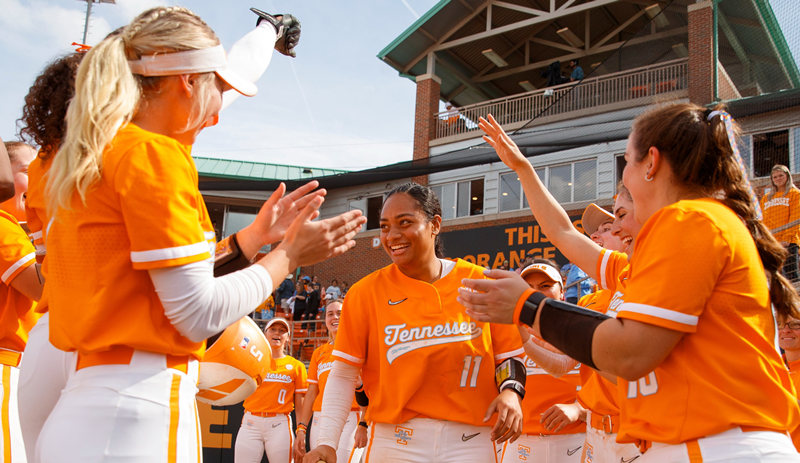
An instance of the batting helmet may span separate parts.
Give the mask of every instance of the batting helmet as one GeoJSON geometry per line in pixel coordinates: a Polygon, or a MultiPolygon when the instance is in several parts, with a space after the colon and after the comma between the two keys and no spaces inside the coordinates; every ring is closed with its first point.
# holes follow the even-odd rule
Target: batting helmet
{"type": "Polygon", "coordinates": [[[215,405],[231,405],[241,402],[254,392],[263,379],[264,375],[273,365],[270,347],[263,333],[256,323],[247,316],[225,329],[218,338],[209,340],[209,347],[199,368],[198,392],[197,400],[215,405]]]}

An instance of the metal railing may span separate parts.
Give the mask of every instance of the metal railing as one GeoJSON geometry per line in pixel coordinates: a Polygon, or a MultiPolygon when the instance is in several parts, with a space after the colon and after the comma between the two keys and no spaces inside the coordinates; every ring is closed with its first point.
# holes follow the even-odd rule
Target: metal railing
{"type": "Polygon", "coordinates": [[[467,133],[478,130],[477,123],[478,119],[491,113],[501,124],[523,123],[532,119],[585,110],[608,105],[645,99],[653,100],[654,97],[688,89],[688,59],[684,58],[648,66],[585,79],[579,82],[573,82],[520,94],[457,108],[458,115],[452,110],[434,114],[437,121],[435,138],[443,138],[467,133]]]}

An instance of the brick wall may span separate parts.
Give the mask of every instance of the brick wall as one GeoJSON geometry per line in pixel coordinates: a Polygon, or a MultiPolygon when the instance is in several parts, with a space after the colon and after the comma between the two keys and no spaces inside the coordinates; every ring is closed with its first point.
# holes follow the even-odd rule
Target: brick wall
{"type": "MultiPolygon", "coordinates": [[[[438,77],[431,75],[423,75],[416,78],[417,87],[416,92],[416,97],[413,150],[413,160],[421,160],[429,157],[429,143],[435,135],[436,121],[434,114],[438,112],[438,105],[440,93],[440,81],[438,77]]],[[[428,181],[427,175],[414,177],[411,179],[418,183],[427,185],[428,181]]]]}
{"type": "Polygon", "coordinates": [[[713,47],[713,13],[712,2],[708,0],[689,5],[688,10],[688,44],[689,94],[690,101],[697,104],[704,105],[712,102],[714,98],[713,68],[714,64],[713,47]]]}

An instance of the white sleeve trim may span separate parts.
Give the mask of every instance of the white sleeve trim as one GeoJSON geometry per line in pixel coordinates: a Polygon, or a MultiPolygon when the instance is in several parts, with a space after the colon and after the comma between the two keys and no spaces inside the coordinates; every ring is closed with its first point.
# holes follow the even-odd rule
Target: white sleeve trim
{"type": "Polygon", "coordinates": [[[518,349],[508,352],[501,353],[495,355],[495,361],[502,361],[508,358],[519,356],[520,356],[525,353],[524,349],[522,348],[518,348],[518,349]]]}
{"type": "Polygon", "coordinates": [[[175,328],[184,336],[194,342],[199,342],[219,332],[251,312],[272,294],[273,283],[269,274],[265,268],[257,264],[218,278],[213,277],[213,263],[209,259],[184,265],[150,270],[149,274],[167,317],[175,328]]]}
{"type": "Polygon", "coordinates": [[[34,253],[30,253],[21,258],[9,267],[0,277],[4,283],[8,283],[9,279],[18,269],[26,264],[32,260],[35,260],[35,251],[34,253]]]}
{"type": "Polygon", "coordinates": [[[364,360],[350,355],[345,353],[338,350],[333,350],[331,355],[333,356],[337,356],[355,363],[362,364],[364,360]]]}
{"type": "Polygon", "coordinates": [[[209,252],[209,243],[206,241],[181,246],[144,251],[131,251],[131,261],[135,263],[155,262],[182,258],[201,255],[209,252]]]}
{"type": "Polygon", "coordinates": [[[691,326],[696,326],[698,322],[698,317],[680,312],[649,305],[627,302],[623,302],[620,306],[617,312],[620,313],[625,311],[630,312],[637,313],[671,321],[691,326]]]}
{"type": "Polygon", "coordinates": [[[318,384],[318,380],[310,379],[308,379],[307,382],[313,384],[318,384]]]}
{"type": "Polygon", "coordinates": [[[352,405],[356,383],[360,368],[335,359],[326,384],[322,402],[322,410],[319,417],[319,435],[315,446],[324,445],[337,449],[342,431],[352,405]]]}
{"type": "Polygon", "coordinates": [[[40,229],[39,231],[36,231],[31,234],[31,238],[35,240],[41,239],[43,237],[43,233],[40,229]]]}
{"type": "Polygon", "coordinates": [[[602,258],[599,271],[600,275],[599,274],[600,280],[600,287],[603,289],[609,289],[609,288],[606,276],[607,270],[608,261],[610,260],[610,257],[613,252],[607,249],[605,252],[603,252],[602,258]]]}

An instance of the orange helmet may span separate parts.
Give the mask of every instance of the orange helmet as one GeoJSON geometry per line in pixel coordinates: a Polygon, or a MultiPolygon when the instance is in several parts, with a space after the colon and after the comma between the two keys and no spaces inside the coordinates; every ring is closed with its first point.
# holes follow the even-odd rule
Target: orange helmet
{"type": "Polygon", "coordinates": [[[197,400],[215,405],[225,406],[241,402],[254,392],[267,372],[274,366],[270,347],[263,333],[256,323],[247,316],[227,327],[215,340],[209,339],[209,347],[199,367],[199,372],[197,400]]]}

